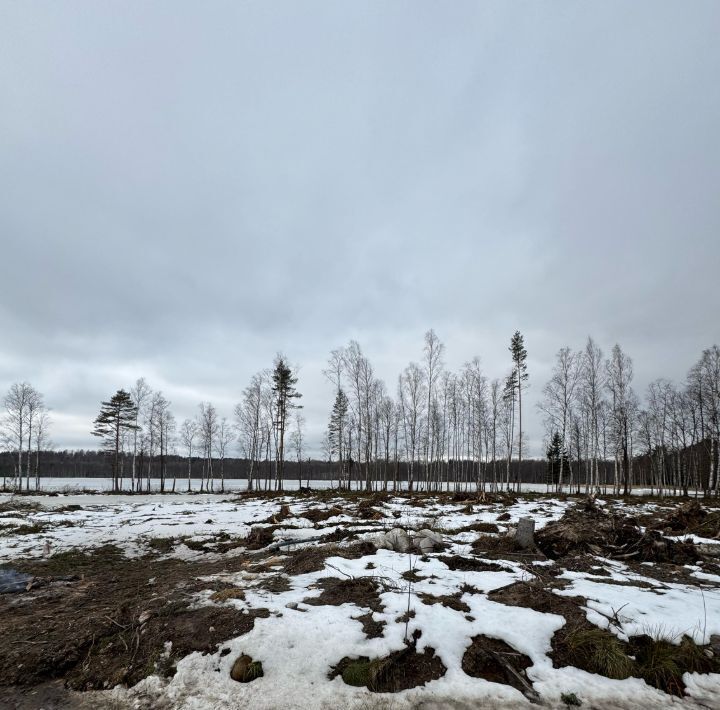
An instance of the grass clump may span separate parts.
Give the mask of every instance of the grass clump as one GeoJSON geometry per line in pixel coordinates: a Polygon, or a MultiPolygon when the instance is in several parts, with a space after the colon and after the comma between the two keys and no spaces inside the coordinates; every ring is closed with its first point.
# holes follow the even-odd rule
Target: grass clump
{"type": "Polygon", "coordinates": [[[250,663],[245,674],[246,682],[250,682],[264,675],[262,663],[261,661],[254,661],[250,663]]]}
{"type": "Polygon", "coordinates": [[[694,642],[692,638],[685,636],[682,639],[678,649],[678,654],[680,658],[680,663],[684,672],[696,673],[704,673],[717,672],[719,664],[711,658],[706,655],[703,649],[694,642]]]}
{"type": "Polygon", "coordinates": [[[31,524],[21,525],[13,530],[12,532],[17,535],[23,535],[38,534],[43,532],[46,530],[46,526],[38,523],[33,523],[31,524]]]}
{"type": "Polygon", "coordinates": [[[647,683],[668,693],[679,696],[683,696],[685,685],[682,678],[685,672],[708,673],[719,670],[717,659],[708,657],[704,652],[703,648],[699,646],[688,636],[683,636],[679,644],[665,638],[655,639],[647,635],[631,638],[630,645],[636,658],[638,673],[647,683]]]}
{"type": "Polygon", "coordinates": [[[682,695],[684,687],[682,680],[682,670],[679,662],[679,647],[666,640],[644,639],[635,643],[636,651],[636,658],[639,669],[639,675],[651,685],[674,695],[682,695]]]}
{"type": "Polygon", "coordinates": [[[226,588],[221,590],[220,590],[213,593],[210,598],[212,601],[221,602],[231,599],[236,599],[245,600],[245,593],[243,589],[237,588],[226,588]]]}
{"type": "Polygon", "coordinates": [[[575,693],[561,693],[561,701],[568,707],[579,707],[582,705],[582,701],[579,699],[575,693]]]}
{"type": "Polygon", "coordinates": [[[29,511],[38,511],[42,509],[42,507],[39,503],[32,501],[17,500],[16,496],[6,501],[0,502],[0,513],[22,511],[28,512],[29,511]]]}
{"type": "Polygon", "coordinates": [[[359,659],[348,664],[343,670],[341,676],[344,682],[348,685],[359,687],[367,687],[371,679],[371,662],[366,659],[359,659]]]}
{"type": "Polygon", "coordinates": [[[633,675],[634,667],[632,659],[628,657],[620,641],[610,633],[604,630],[598,629],[582,629],[570,632],[565,640],[568,647],[579,661],[578,666],[590,672],[596,673],[612,679],[624,679],[633,675]]]}

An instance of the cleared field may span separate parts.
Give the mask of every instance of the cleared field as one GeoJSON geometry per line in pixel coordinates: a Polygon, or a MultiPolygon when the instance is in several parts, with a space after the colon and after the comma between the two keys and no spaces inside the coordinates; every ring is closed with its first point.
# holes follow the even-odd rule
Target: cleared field
{"type": "Polygon", "coordinates": [[[0,596],[0,693],[14,707],[68,706],[172,708],[445,708],[546,706],[627,707],[717,707],[720,702],[720,552],[720,512],[694,503],[638,499],[632,503],[534,495],[465,496],[343,495],[327,491],[284,495],[6,496],[0,497],[0,561],[9,590],[0,596]],[[402,529],[416,545],[428,529],[443,542],[430,548],[386,549],[390,529],[402,529]],[[513,537],[520,518],[533,519],[536,544],[522,549],[513,537]]]}

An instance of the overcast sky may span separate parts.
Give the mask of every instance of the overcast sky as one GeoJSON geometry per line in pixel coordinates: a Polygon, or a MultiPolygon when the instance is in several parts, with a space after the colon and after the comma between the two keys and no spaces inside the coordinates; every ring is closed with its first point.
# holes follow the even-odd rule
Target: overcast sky
{"type": "Polygon", "coordinates": [[[477,354],[488,377],[504,376],[509,368],[508,342],[515,328],[524,333],[529,354],[529,435],[538,456],[543,432],[540,416],[532,411],[560,346],[581,347],[590,333],[607,353],[617,341],[634,357],[638,392],[657,376],[681,380],[704,347],[720,341],[720,41],[720,1],[626,2],[277,2],[41,2],[1,0],[0,10],[0,391],[23,379],[42,391],[53,413],[52,439],[57,447],[97,447],[89,433],[101,401],[142,375],[172,401],[177,420],[194,415],[201,400],[210,400],[228,417],[250,377],[282,350],[299,368],[310,442],[317,449],[334,393],[321,372],[330,350],[356,338],[393,393],[399,369],[421,356],[423,333],[432,326],[446,345],[446,363],[454,369],[477,354]]]}

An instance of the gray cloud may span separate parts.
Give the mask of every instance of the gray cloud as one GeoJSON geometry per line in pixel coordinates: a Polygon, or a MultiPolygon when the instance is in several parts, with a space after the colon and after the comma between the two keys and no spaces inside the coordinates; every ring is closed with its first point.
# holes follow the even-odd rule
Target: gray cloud
{"type": "MultiPolygon", "coordinates": [[[[448,364],[458,366],[478,353],[490,377],[506,374],[509,335],[520,327],[530,350],[531,402],[538,396],[556,350],[565,344],[580,347],[590,333],[608,350],[616,340],[635,358],[638,390],[659,375],[681,379],[701,348],[719,340],[717,269],[720,258],[720,90],[719,5],[715,2],[646,2],[628,3],[232,3],[74,4],[4,3],[0,6],[0,234],[2,239],[0,388],[26,378],[43,391],[57,415],[53,438],[61,446],[93,446],[88,430],[100,400],[142,374],[167,393],[180,417],[193,413],[199,399],[213,399],[227,415],[250,375],[282,350],[299,364],[311,437],[318,441],[332,396],[320,373],[329,349],[358,338],[392,391],[399,368],[420,356],[423,331],[433,326],[448,345],[448,364]]],[[[538,442],[542,425],[533,414],[531,437],[538,442]]]]}

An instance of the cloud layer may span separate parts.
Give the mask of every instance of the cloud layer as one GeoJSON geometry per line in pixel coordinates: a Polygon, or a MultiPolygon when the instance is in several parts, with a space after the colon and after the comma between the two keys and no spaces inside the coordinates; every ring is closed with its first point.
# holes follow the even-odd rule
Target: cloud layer
{"type": "MultiPolygon", "coordinates": [[[[617,341],[635,358],[638,390],[658,375],[681,379],[702,348],[719,340],[717,269],[720,259],[720,89],[719,4],[712,2],[468,3],[139,3],[0,3],[0,233],[2,241],[0,388],[25,378],[41,390],[56,413],[53,440],[61,447],[96,446],[88,431],[101,399],[143,375],[173,401],[179,418],[193,414],[199,400],[213,400],[227,416],[253,371],[269,366],[278,349],[299,365],[311,443],[318,444],[333,395],[320,374],[329,349],[358,338],[392,391],[400,367],[421,354],[423,332],[433,326],[446,344],[450,367],[480,354],[488,376],[503,376],[509,367],[507,345],[515,328],[525,332],[534,404],[559,346],[580,347],[590,333],[608,350],[617,341]]],[[[530,436],[539,455],[540,418],[532,415],[530,436]]]]}

